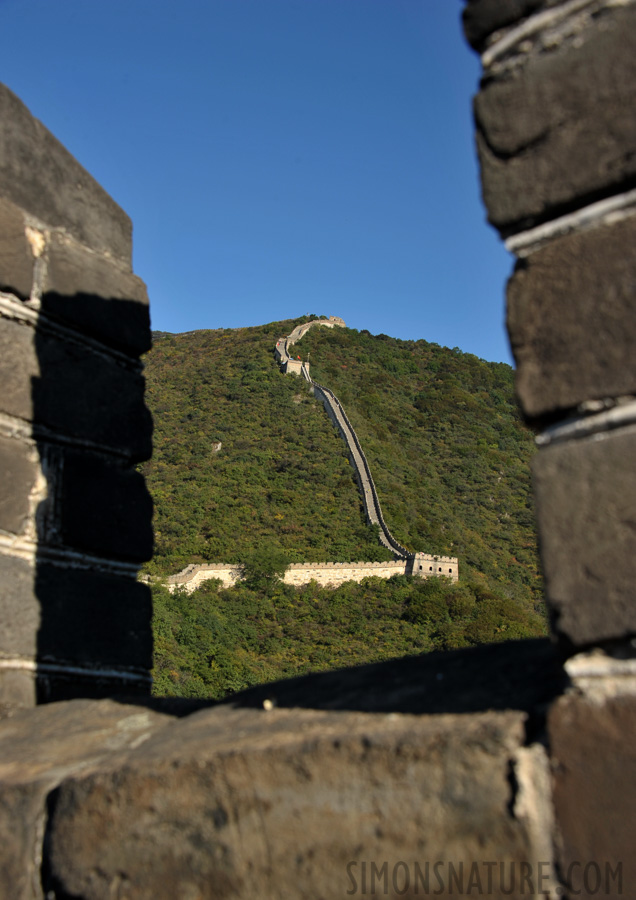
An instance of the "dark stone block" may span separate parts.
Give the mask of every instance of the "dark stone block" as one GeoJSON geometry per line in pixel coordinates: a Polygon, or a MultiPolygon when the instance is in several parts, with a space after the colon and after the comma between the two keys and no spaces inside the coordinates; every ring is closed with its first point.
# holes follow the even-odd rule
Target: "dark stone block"
{"type": "Polygon", "coordinates": [[[552,614],[554,630],[566,643],[581,646],[636,634],[636,604],[633,599],[636,580],[636,527],[633,519],[636,506],[636,480],[633,463],[636,452],[636,430],[625,430],[544,448],[533,459],[533,468],[539,537],[548,604],[552,614]]]}
{"type": "Polygon", "coordinates": [[[25,560],[0,554],[0,657],[18,657],[30,660],[34,659],[36,654],[36,638],[40,625],[40,609],[34,593],[35,575],[34,566],[25,560]]]}
{"type": "Polygon", "coordinates": [[[557,844],[561,872],[569,889],[567,896],[602,896],[606,897],[633,896],[633,887],[636,883],[636,858],[633,851],[636,828],[636,697],[627,695],[610,697],[602,701],[571,693],[557,702],[549,715],[549,739],[554,772],[553,797],[558,833],[557,844]]]}
{"type": "Polygon", "coordinates": [[[135,461],[150,457],[152,421],[143,399],[145,382],[143,376],[79,344],[60,340],[26,325],[7,320],[0,320],[0,379],[3,384],[0,405],[2,411],[43,425],[67,435],[95,442],[130,455],[135,461]]]}
{"type": "Polygon", "coordinates": [[[81,242],[95,250],[112,254],[130,267],[132,231],[130,219],[95,180],[7,87],[0,84],[0,193],[18,206],[50,226],[64,228],[81,242]]]}
{"type": "Polygon", "coordinates": [[[462,15],[464,30],[467,39],[473,48],[480,51],[484,49],[487,39],[491,34],[499,29],[517,24],[521,20],[536,12],[548,7],[557,5],[563,0],[469,0],[462,15]]]}
{"type": "Polygon", "coordinates": [[[98,669],[122,668],[150,669],[152,665],[151,596],[148,587],[132,579],[83,569],[39,563],[37,567],[35,592],[41,611],[41,621],[37,639],[38,660],[42,662],[73,664],[98,669]]]}
{"type": "Polygon", "coordinates": [[[37,476],[37,451],[15,440],[0,436],[0,530],[18,534],[24,532],[28,522],[30,505],[29,495],[37,476]]]}
{"type": "Polygon", "coordinates": [[[34,258],[25,231],[25,224],[23,212],[4,198],[0,197],[0,291],[14,294],[22,299],[30,298],[33,278],[34,258]]]}
{"type": "Polygon", "coordinates": [[[37,657],[40,661],[108,669],[115,667],[150,669],[152,664],[151,599],[148,587],[132,579],[84,569],[38,562],[35,568],[23,560],[0,555],[0,656],[30,659],[37,657]]]}
{"type": "MultiPolygon", "coordinates": [[[[361,883],[361,861],[385,862],[390,874],[398,861],[461,859],[466,870],[483,860],[543,860],[545,851],[528,820],[511,812],[510,763],[524,741],[522,714],[510,712],[431,717],[289,710],[255,711],[219,707],[202,711],[156,733],[122,759],[63,782],[52,798],[47,825],[44,888],[66,897],[104,897],[123,875],[128,896],[150,898],[196,897],[205,900],[287,897],[344,898],[348,893],[367,894],[361,883]]],[[[495,871],[490,894],[501,896],[499,877],[495,871]]]]}
{"type": "Polygon", "coordinates": [[[575,407],[586,400],[636,394],[636,369],[633,364],[636,341],[636,318],[633,313],[634,289],[636,282],[636,217],[615,224],[560,238],[530,256],[519,265],[508,286],[508,331],[517,366],[516,390],[523,411],[529,419],[540,419],[575,407]]]}
{"type": "Polygon", "coordinates": [[[636,6],[604,12],[580,35],[581,47],[568,44],[531,58],[524,67],[507,76],[489,82],[475,98],[475,111],[484,200],[492,223],[505,234],[519,230],[602,197],[633,187],[636,182],[636,118],[633,114],[633,85],[636,81],[636,6]]]}
{"type": "Polygon", "coordinates": [[[52,236],[48,249],[46,278],[43,287],[42,312],[66,322],[111,346],[136,356],[148,350],[151,345],[150,321],[146,288],[141,280],[112,261],[87,250],[75,242],[59,234],[52,236]]]}
{"type": "Polygon", "coordinates": [[[43,897],[41,885],[41,852],[47,814],[47,798],[63,778],[69,778],[91,766],[103,764],[171,722],[170,718],[139,707],[124,705],[105,700],[100,702],[76,700],[65,704],[51,704],[35,709],[18,711],[0,724],[0,895],[7,900],[32,900],[43,897]]]}
{"type": "Polygon", "coordinates": [[[100,458],[88,453],[70,451],[64,453],[59,504],[62,541],[72,547],[105,556],[142,562],[151,558],[153,546],[152,519],[152,500],[146,488],[143,476],[134,470],[100,458]]]}

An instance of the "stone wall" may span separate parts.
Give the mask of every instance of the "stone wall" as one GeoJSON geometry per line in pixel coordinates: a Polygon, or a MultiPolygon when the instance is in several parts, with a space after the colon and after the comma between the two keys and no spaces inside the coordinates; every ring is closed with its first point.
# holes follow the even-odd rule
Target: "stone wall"
{"type": "MultiPolygon", "coordinates": [[[[445,577],[456,583],[458,579],[458,562],[456,558],[419,553],[410,558],[383,562],[336,563],[331,562],[319,563],[294,563],[289,566],[283,577],[284,584],[301,585],[314,581],[323,586],[336,586],[348,581],[360,581],[371,576],[388,579],[396,575],[412,575],[418,577],[445,577]]],[[[240,568],[235,566],[219,564],[191,564],[179,573],[167,578],[165,584],[172,593],[181,587],[190,593],[206,581],[218,578],[224,587],[232,587],[240,579],[240,568]]]]}
{"type": "Polygon", "coordinates": [[[131,222],[110,197],[8,89],[0,85],[0,376],[3,384],[0,400],[0,705],[11,707],[66,695],[107,695],[119,688],[148,692],[152,653],[149,591],[134,580],[139,564],[152,553],[151,500],[133,464],[151,455],[151,420],[144,403],[144,382],[138,356],[150,347],[148,301],[144,285],[131,271],[131,222]]]}
{"type": "MultiPolygon", "coordinates": [[[[510,333],[518,362],[518,392],[524,415],[542,431],[535,472],[542,553],[554,638],[492,645],[402,659],[263,685],[206,708],[196,703],[139,704],[78,699],[15,712],[0,723],[0,895],[17,900],[72,897],[87,900],[183,898],[340,898],[361,896],[636,897],[633,837],[636,832],[636,668],[633,588],[636,562],[633,504],[634,381],[631,297],[636,273],[631,211],[636,145],[631,103],[636,62],[636,5],[625,0],[469,0],[465,12],[466,33],[483,55],[484,78],[475,104],[485,195],[490,217],[520,257],[508,289],[510,333]]],[[[24,369],[29,343],[5,343],[23,350],[2,373],[28,413],[24,374],[31,370],[42,397],[34,416],[2,408],[9,484],[0,503],[7,592],[5,627],[16,647],[24,625],[11,563],[30,587],[37,563],[19,554],[45,529],[34,516],[44,472],[45,445],[103,460],[89,440],[110,447],[103,434],[78,437],[85,395],[88,323],[65,319],[63,327],[82,338],[71,352],[58,330],[43,333],[49,346],[77,354],[72,378],[56,381],[58,366],[24,369]]],[[[33,123],[47,151],[31,160],[18,142],[11,195],[0,219],[0,257],[14,284],[3,285],[13,318],[3,314],[3,328],[21,328],[34,345],[45,321],[27,299],[28,272],[39,271],[43,239],[26,230],[20,209],[47,223],[44,185],[30,195],[33,162],[43,166],[60,148],[33,123]]],[[[78,172],[51,197],[50,223],[95,241],[96,219],[88,214],[80,230],[71,213],[81,179],[78,172]]],[[[102,629],[115,628],[125,642],[135,598],[130,597],[105,620],[92,590],[85,595],[96,615],[96,660],[103,652],[102,629]]],[[[70,595],[63,583],[51,600],[51,652],[66,646],[70,595]]],[[[12,95],[2,93],[1,141],[33,122],[12,95]]],[[[61,557],[41,539],[69,586],[89,560],[85,545],[61,557]]],[[[117,528],[106,515],[102,541],[116,541],[117,528]]],[[[67,498],[63,470],[50,496],[67,498]]],[[[95,209],[108,220],[108,204],[95,191],[95,209]]],[[[118,245],[110,219],[104,226],[111,246],[118,245]]],[[[95,491],[114,483],[94,473],[95,491]]],[[[60,535],[76,535],[62,514],[60,535]]],[[[113,372],[112,350],[98,358],[113,372]]],[[[116,390],[101,415],[121,401],[116,390]]],[[[90,378],[91,393],[104,383],[90,378]]]]}
{"type": "MultiPolygon", "coordinates": [[[[287,348],[302,338],[309,328],[315,325],[338,326],[345,327],[344,321],[338,317],[330,316],[329,321],[317,320],[296,327],[288,337],[279,339],[276,345],[276,358],[280,362],[284,372],[302,375],[312,387],[314,395],[322,401],[327,413],[347,445],[350,460],[355,472],[364,507],[367,523],[379,526],[379,541],[399,559],[410,559],[414,555],[395,540],[384,520],[377,492],[367,460],[357,435],[351,424],[341,403],[332,391],[311,378],[309,371],[309,363],[291,360],[287,355],[287,348]]],[[[458,560],[454,560],[456,570],[458,560]]]]}
{"type": "Polygon", "coordinates": [[[630,848],[636,828],[636,757],[630,747],[636,733],[635,585],[636,581],[636,478],[633,461],[636,444],[635,292],[636,286],[636,119],[632,108],[636,81],[636,6],[633,2],[517,0],[513,3],[471,0],[463,15],[469,41],[481,52],[484,72],[475,110],[483,192],[490,219],[518,260],[508,286],[508,330],[517,365],[516,386],[523,415],[539,430],[539,450],[533,465],[540,547],[553,632],[564,653],[574,655],[567,668],[577,686],[552,707],[548,721],[548,740],[552,759],[558,865],[565,874],[580,860],[622,862],[626,895],[636,894],[636,868],[630,848]]]}
{"type": "Polygon", "coordinates": [[[339,317],[331,316],[327,319],[315,319],[295,327],[291,333],[285,338],[281,338],[276,342],[275,356],[285,374],[309,375],[309,363],[293,358],[290,354],[290,347],[299,340],[312,328],[316,326],[321,326],[329,328],[340,327],[346,327],[344,320],[339,317]]]}

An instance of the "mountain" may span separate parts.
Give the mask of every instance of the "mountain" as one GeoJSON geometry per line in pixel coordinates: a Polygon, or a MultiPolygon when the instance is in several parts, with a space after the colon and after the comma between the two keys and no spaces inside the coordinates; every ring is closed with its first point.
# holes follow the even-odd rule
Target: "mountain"
{"type": "MultiPolygon", "coordinates": [[[[372,471],[386,523],[397,540],[411,550],[459,557],[460,593],[471,593],[472,613],[464,609],[461,630],[434,642],[435,630],[406,639],[404,630],[417,623],[411,613],[429,591],[432,603],[436,587],[416,586],[422,597],[401,585],[402,598],[388,616],[386,590],[380,599],[352,599],[358,587],[348,589],[350,604],[367,608],[367,627],[362,617],[354,651],[311,661],[307,636],[295,638],[300,655],[281,653],[287,662],[277,665],[255,644],[252,662],[238,679],[216,679],[213,693],[317,666],[339,665],[438,646],[455,646],[508,636],[540,633],[545,629],[529,473],[534,444],[516,409],[512,368],[421,340],[407,341],[345,328],[313,328],[293,349],[310,363],[312,377],[336,393],[358,435],[372,471]],[[498,604],[499,612],[485,631],[474,627],[478,600],[498,604]],[[365,640],[364,631],[374,620],[384,636],[377,647],[365,640]]],[[[390,558],[373,527],[365,524],[360,497],[343,441],[302,378],[282,374],[274,358],[274,343],[307,318],[249,328],[205,330],[176,335],[160,333],[146,359],[148,401],[155,423],[155,457],[142,467],[155,502],[156,555],[145,571],[155,575],[175,573],[191,562],[241,562],[253,558],[255,551],[282,552],[290,562],[380,560],[390,558]]],[[[188,643],[176,640],[188,606],[205,618],[212,603],[225,628],[206,622],[211,641],[219,644],[237,604],[215,589],[202,592],[208,599],[176,602],[160,591],[156,601],[165,626],[158,644],[173,660],[182,689],[183,671],[194,664],[188,643]],[[174,662],[183,649],[190,661],[174,662]]],[[[328,608],[336,595],[328,590],[313,592],[328,608]]],[[[239,652],[233,625],[226,643],[228,652],[239,652]]],[[[334,647],[343,634],[332,621],[329,640],[334,647]]],[[[298,623],[286,612],[283,631],[294,632],[298,623]]],[[[453,608],[452,595],[448,593],[445,609],[453,608]]]]}

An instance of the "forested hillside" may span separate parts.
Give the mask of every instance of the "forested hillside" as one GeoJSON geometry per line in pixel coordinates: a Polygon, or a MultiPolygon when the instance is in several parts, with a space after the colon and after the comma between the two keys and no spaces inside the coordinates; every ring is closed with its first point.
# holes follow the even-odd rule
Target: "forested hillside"
{"type": "Polygon", "coordinates": [[[146,358],[147,400],[155,422],[153,459],[143,467],[155,504],[155,556],[147,571],[172,574],[190,562],[239,562],[263,540],[286,551],[291,561],[335,561],[388,559],[392,556],[379,545],[375,532],[365,524],[354,475],[343,444],[320,404],[308,393],[306,384],[299,379],[282,375],[274,360],[274,341],[293,327],[293,322],[280,322],[260,327],[154,336],[155,346],[146,358]]]}
{"type": "MultiPolygon", "coordinates": [[[[216,696],[260,681],[304,671],[431,649],[541,633],[544,626],[529,473],[533,441],[515,409],[512,368],[428,343],[336,328],[311,330],[293,349],[305,359],[310,355],[312,377],[336,392],[358,434],[370,464],[386,520],[395,537],[410,549],[459,557],[461,583],[455,588],[368,583],[338,591],[250,585],[220,592],[211,584],[188,599],[156,590],[157,691],[216,696]]],[[[302,379],[281,374],[273,356],[274,343],[305,318],[251,328],[155,335],[155,346],[147,357],[148,400],[155,422],[155,453],[144,469],[155,503],[156,555],[146,570],[152,574],[174,573],[190,562],[242,562],[255,553],[283,554],[290,561],[341,561],[390,558],[365,520],[355,480],[342,440],[302,379]]]]}

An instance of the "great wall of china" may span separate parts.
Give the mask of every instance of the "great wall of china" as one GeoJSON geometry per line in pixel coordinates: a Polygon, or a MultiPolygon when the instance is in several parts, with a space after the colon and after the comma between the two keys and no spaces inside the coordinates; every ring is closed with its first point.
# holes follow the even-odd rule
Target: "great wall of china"
{"type": "MultiPolygon", "coordinates": [[[[410,552],[395,540],[384,520],[377,492],[366,457],[356,434],[340,402],[331,390],[311,378],[308,362],[292,358],[288,349],[298,341],[314,326],[347,327],[341,318],[332,315],[327,319],[316,319],[295,327],[289,336],[278,339],[275,350],[276,359],[284,373],[302,376],[310,385],[314,395],[322,401],[329,416],[347,445],[350,461],[355,471],[368,523],[379,526],[378,536],[381,543],[394,554],[395,559],[387,562],[305,563],[292,564],[287,569],[283,579],[285,583],[297,585],[305,584],[313,580],[324,586],[336,586],[346,581],[361,581],[364,577],[374,576],[388,579],[398,574],[422,577],[445,577],[458,581],[458,558],[410,552]]],[[[213,563],[209,564],[192,564],[166,580],[169,590],[185,589],[189,594],[207,580],[219,579],[225,587],[231,587],[240,577],[240,566],[213,563]]]]}
{"type": "MultiPolygon", "coordinates": [[[[150,697],[153,650],[151,590],[136,580],[136,569],[152,555],[151,504],[136,465],[150,456],[151,420],[145,408],[140,357],[151,345],[145,285],[131,272],[131,221],[103,189],[8,88],[0,84],[0,620],[0,897],[21,900],[76,898],[278,900],[282,897],[429,896],[429,865],[434,895],[636,898],[636,602],[636,477],[636,395],[634,285],[636,278],[636,133],[633,103],[636,57],[636,0],[470,0],[463,4],[464,29],[484,68],[473,110],[487,216],[518,259],[506,290],[520,414],[540,433],[532,479],[551,637],[508,641],[381,661],[344,670],[335,655],[330,670],[253,687],[216,702],[201,697],[150,697]]],[[[204,649],[214,667],[221,665],[215,644],[204,649]]]]}

